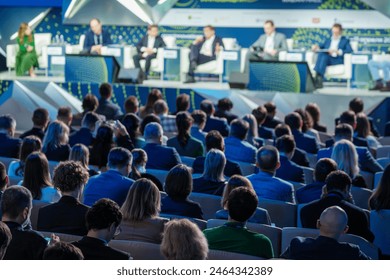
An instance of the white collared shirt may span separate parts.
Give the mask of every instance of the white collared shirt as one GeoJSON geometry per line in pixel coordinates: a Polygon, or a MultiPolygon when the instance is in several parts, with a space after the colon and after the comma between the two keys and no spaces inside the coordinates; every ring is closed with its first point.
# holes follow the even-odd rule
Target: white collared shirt
{"type": "Polygon", "coordinates": [[[264,47],[264,51],[270,51],[274,50],[274,44],[275,32],[272,33],[272,34],[268,36],[267,34],[266,41],[264,47]]]}
{"type": "Polygon", "coordinates": [[[151,48],[152,50],[154,48],[155,40],[157,38],[149,36],[148,35],[148,39],[147,48],[151,48]]]}
{"type": "Polygon", "coordinates": [[[211,37],[210,38],[205,40],[200,51],[201,54],[212,57],[213,55],[213,44],[215,37],[215,35],[211,37]]]}
{"type": "Polygon", "coordinates": [[[342,37],[338,37],[336,38],[332,36],[331,43],[329,48],[332,50],[338,50],[339,42],[340,44],[340,38],[342,37]]]}

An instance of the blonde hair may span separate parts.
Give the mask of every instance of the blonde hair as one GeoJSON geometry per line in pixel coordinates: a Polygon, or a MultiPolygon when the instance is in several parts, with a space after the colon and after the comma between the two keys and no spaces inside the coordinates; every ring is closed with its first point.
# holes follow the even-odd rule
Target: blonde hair
{"type": "Polygon", "coordinates": [[[212,149],[207,153],[204,165],[204,170],[203,177],[206,179],[216,182],[221,182],[225,181],[224,175],[224,171],[226,163],[226,158],[223,152],[217,149],[212,149]]]}
{"type": "Polygon", "coordinates": [[[344,139],[337,142],[334,147],[331,157],[337,164],[339,170],[341,170],[348,174],[351,178],[351,179],[355,178],[358,174],[360,170],[358,164],[358,155],[355,146],[349,141],[344,139]]]}
{"type": "Polygon", "coordinates": [[[61,145],[68,144],[69,138],[69,129],[63,122],[56,120],[49,125],[43,141],[43,149],[42,147],[43,152],[47,152],[48,148],[57,148],[61,145]]]}
{"type": "MultiPolygon", "coordinates": [[[[24,44],[24,40],[25,32],[29,26],[28,23],[24,22],[22,22],[19,27],[18,32],[18,36],[20,44],[24,44]]],[[[28,42],[32,42],[33,41],[33,37],[32,32],[28,37],[28,42]]]]}
{"type": "Polygon", "coordinates": [[[89,154],[90,156],[89,150],[85,145],[81,144],[77,144],[72,147],[69,157],[69,160],[73,161],[80,162],[82,166],[88,170],[89,160],[89,154]]]}
{"type": "Polygon", "coordinates": [[[162,254],[166,259],[171,260],[203,260],[207,258],[208,252],[208,244],[206,239],[204,235],[197,225],[196,225],[187,219],[176,219],[170,221],[165,225],[163,237],[162,242],[160,248],[162,254]]]}
{"type": "Polygon", "coordinates": [[[240,175],[233,175],[228,181],[227,185],[225,186],[221,201],[221,205],[223,209],[227,210],[227,204],[228,198],[232,190],[233,190],[239,187],[246,187],[246,188],[254,190],[252,185],[250,181],[245,177],[240,175]]]}

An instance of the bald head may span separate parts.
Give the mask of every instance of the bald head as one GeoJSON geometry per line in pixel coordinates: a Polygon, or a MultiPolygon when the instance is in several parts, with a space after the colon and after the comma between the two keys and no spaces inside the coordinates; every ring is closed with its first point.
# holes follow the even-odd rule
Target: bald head
{"type": "Polygon", "coordinates": [[[338,206],[331,206],[324,210],[321,215],[319,220],[317,222],[317,227],[320,231],[320,235],[336,239],[337,240],[341,234],[348,232],[348,217],[346,213],[343,209],[338,206]]]}

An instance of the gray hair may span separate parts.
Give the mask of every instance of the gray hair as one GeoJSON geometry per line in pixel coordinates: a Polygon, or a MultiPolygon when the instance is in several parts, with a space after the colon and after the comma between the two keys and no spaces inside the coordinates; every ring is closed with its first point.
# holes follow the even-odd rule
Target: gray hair
{"type": "Polygon", "coordinates": [[[218,182],[225,181],[224,174],[224,170],[226,163],[226,158],[223,152],[217,149],[211,149],[207,154],[206,156],[203,176],[207,179],[213,181],[218,182]]]}
{"type": "Polygon", "coordinates": [[[162,127],[159,123],[155,122],[150,122],[152,123],[147,124],[144,130],[144,137],[146,141],[151,140],[158,140],[162,137],[163,133],[163,131],[162,127]]]}

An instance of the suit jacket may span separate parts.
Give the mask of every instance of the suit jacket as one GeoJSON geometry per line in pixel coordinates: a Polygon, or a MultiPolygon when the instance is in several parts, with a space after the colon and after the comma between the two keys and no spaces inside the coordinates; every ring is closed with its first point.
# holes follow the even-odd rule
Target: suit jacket
{"type": "Polygon", "coordinates": [[[208,132],[212,130],[216,130],[220,132],[223,137],[227,137],[229,133],[230,128],[228,124],[226,119],[223,119],[212,116],[207,116],[206,124],[204,129],[203,130],[204,132],[208,132]]]}
{"type": "Polygon", "coordinates": [[[57,161],[57,162],[61,161],[65,161],[69,159],[69,156],[71,149],[69,145],[62,145],[54,149],[50,148],[45,151],[45,154],[48,160],[51,161],[57,161]]]}
{"type": "Polygon", "coordinates": [[[305,151],[298,148],[296,148],[293,156],[291,160],[292,161],[298,165],[301,166],[308,167],[310,166],[309,161],[307,155],[307,154],[305,151]]]}
{"type": "MultiPolygon", "coordinates": [[[[334,58],[335,62],[334,64],[343,64],[344,62],[344,54],[347,53],[352,53],[353,51],[350,45],[349,38],[348,40],[345,36],[341,36],[340,41],[338,46],[338,50],[342,50],[342,54],[334,58]]],[[[331,45],[331,38],[328,38],[324,43],[319,46],[321,50],[322,49],[329,49],[331,45]]]]}
{"type": "Polygon", "coordinates": [[[180,157],[175,148],[163,146],[158,144],[149,143],[144,146],[144,150],[148,156],[148,160],[146,166],[147,169],[169,170],[176,165],[181,163],[180,157]]]}
{"type": "Polygon", "coordinates": [[[291,242],[289,246],[285,252],[281,256],[281,258],[289,259],[302,260],[366,260],[370,259],[360,250],[359,246],[343,242],[339,242],[335,239],[323,236],[319,236],[315,240],[314,238],[300,237],[295,237],[291,242]]]}
{"type": "Polygon", "coordinates": [[[184,200],[174,199],[168,196],[165,196],[161,201],[161,213],[181,216],[195,218],[199,219],[203,219],[203,213],[199,203],[189,200],[188,198],[184,200]]]}
{"type": "Polygon", "coordinates": [[[0,133],[0,156],[4,157],[13,158],[19,158],[19,151],[22,141],[21,139],[17,138],[13,138],[8,135],[9,134],[4,133],[0,133]]]}
{"type": "MultiPolygon", "coordinates": [[[[275,32],[274,39],[274,48],[278,53],[273,57],[269,55],[268,54],[269,58],[277,58],[280,51],[287,51],[288,49],[286,38],[284,34],[277,32],[275,32]]],[[[265,47],[267,36],[266,34],[262,34],[258,39],[258,40],[254,42],[251,46],[251,48],[258,47],[260,47],[264,49],[265,47]]]]}
{"type": "Polygon", "coordinates": [[[296,147],[300,148],[308,153],[315,154],[317,153],[320,147],[319,143],[317,142],[316,138],[313,137],[303,133],[300,131],[293,129],[292,132],[293,135],[296,143],[296,147]]]}
{"type": "MultiPolygon", "coordinates": [[[[355,146],[368,147],[368,143],[366,139],[364,138],[354,136],[352,141],[355,146]]],[[[334,145],[335,141],[334,139],[329,139],[325,142],[325,146],[328,147],[330,147],[334,145]]]]}
{"type": "MultiPolygon", "coordinates": [[[[221,46],[220,47],[224,48],[224,46],[223,41],[221,37],[215,36],[212,46],[212,57],[214,61],[216,58],[216,54],[215,56],[217,43],[221,46]]],[[[206,39],[203,36],[203,41],[195,45],[200,51],[206,39]]]]}
{"type": "Polygon", "coordinates": [[[227,159],[234,161],[238,161],[252,163],[254,164],[256,161],[256,153],[257,151],[255,147],[249,143],[244,140],[241,140],[235,137],[230,136],[225,139],[225,154],[227,159]]]}
{"type": "Polygon", "coordinates": [[[167,141],[167,146],[175,148],[177,152],[178,152],[180,156],[185,156],[195,158],[204,154],[204,148],[202,142],[201,142],[196,139],[192,137],[190,137],[188,141],[186,146],[181,146],[177,137],[176,135],[175,137],[171,138],[167,141]]]}
{"type": "Polygon", "coordinates": [[[316,200],[304,206],[301,210],[300,217],[301,215],[302,226],[306,228],[316,228],[316,224],[322,212],[327,208],[331,206],[339,206],[347,213],[348,217],[348,223],[349,229],[348,233],[358,235],[366,239],[371,242],[374,240],[374,236],[369,228],[368,219],[364,211],[360,208],[344,200],[341,194],[332,192],[328,194],[328,196],[322,199],[316,200]]]}
{"type": "MultiPolygon", "coordinates": [[[[227,159],[224,171],[224,175],[227,177],[230,177],[234,175],[242,175],[242,172],[240,167],[238,163],[231,161],[227,159]]],[[[196,174],[203,174],[204,170],[204,167],[205,157],[203,156],[199,157],[197,157],[194,162],[192,167],[193,169],[193,173],[196,174]]]]}
{"type": "Polygon", "coordinates": [[[267,116],[263,124],[262,125],[262,126],[273,129],[279,124],[280,124],[284,123],[280,120],[274,117],[274,118],[271,117],[267,115],[267,116]]]}
{"type": "Polygon", "coordinates": [[[274,134],[273,129],[271,129],[267,127],[263,126],[259,126],[258,129],[258,133],[260,138],[267,139],[272,139],[274,138],[274,134]]]}
{"type": "Polygon", "coordinates": [[[91,146],[93,142],[93,138],[94,140],[92,133],[88,128],[83,127],[79,130],[71,134],[69,138],[69,143],[71,147],[72,147],[77,144],[83,144],[87,147],[91,146]]]}
{"type": "MultiPolygon", "coordinates": [[[[142,47],[147,47],[148,45],[148,35],[145,35],[137,44],[136,46],[138,53],[142,53],[141,50],[142,47]]],[[[160,48],[164,48],[166,45],[163,39],[159,34],[155,39],[154,46],[152,47],[156,49],[160,48]]]]}
{"type": "Polygon", "coordinates": [[[206,179],[202,176],[193,180],[193,190],[191,191],[198,193],[202,193],[214,195],[222,196],[225,187],[227,183],[226,181],[220,182],[214,182],[206,179]]]}
{"type": "Polygon", "coordinates": [[[326,182],[322,182],[316,181],[312,183],[300,188],[296,191],[296,195],[297,203],[301,204],[306,203],[312,202],[312,201],[320,199],[322,193],[322,189],[326,182]]]}
{"type": "Polygon", "coordinates": [[[20,138],[23,139],[27,137],[28,136],[36,136],[41,139],[42,142],[45,135],[45,131],[39,128],[33,127],[33,128],[27,131],[20,135],[20,138]]]}
{"type": "MultiPolygon", "coordinates": [[[[83,49],[86,52],[90,52],[92,47],[92,46],[96,45],[95,42],[95,35],[92,30],[89,30],[85,35],[85,39],[83,49]]],[[[102,29],[102,34],[101,32],[103,42],[102,45],[105,46],[111,44],[112,44],[111,35],[108,30],[104,29],[102,29]]]]}
{"type": "Polygon", "coordinates": [[[291,161],[285,156],[284,155],[280,155],[280,165],[279,169],[276,170],[276,172],[275,176],[284,180],[289,181],[303,183],[305,182],[304,173],[303,168],[291,161]]]}
{"type": "Polygon", "coordinates": [[[128,253],[121,251],[115,249],[108,246],[103,240],[86,236],[84,236],[81,240],[71,243],[75,246],[79,248],[82,252],[85,260],[128,260],[132,258],[128,253]]]}
{"type": "Polygon", "coordinates": [[[324,132],[325,133],[327,132],[327,128],[326,126],[319,123],[314,123],[313,126],[314,129],[320,132],[324,132]]]}
{"type": "Polygon", "coordinates": [[[89,208],[89,207],[79,202],[76,198],[69,196],[62,196],[60,200],[56,203],[43,207],[39,209],[37,228],[40,231],[55,232],[76,235],[82,236],[87,234],[87,230],[85,216],[89,208]]]}
{"type": "Polygon", "coordinates": [[[96,111],[97,114],[100,114],[105,116],[106,118],[106,120],[113,120],[118,118],[122,113],[121,108],[116,104],[115,104],[109,100],[101,98],[99,100],[99,105],[96,111]]]}
{"type": "Polygon", "coordinates": [[[191,133],[190,131],[191,136],[200,141],[201,141],[201,142],[205,147],[205,138],[207,134],[199,129],[197,126],[192,126],[191,129],[191,133]]]}
{"type": "MultiPolygon", "coordinates": [[[[358,154],[358,158],[359,166],[361,170],[370,172],[374,173],[383,171],[383,167],[373,158],[369,150],[365,147],[359,147],[355,146],[356,150],[358,154]]],[[[317,156],[317,160],[321,159],[322,158],[331,158],[333,147],[328,147],[330,148],[324,148],[319,150],[317,156]]]]}
{"type": "Polygon", "coordinates": [[[238,116],[234,114],[229,111],[228,111],[217,109],[214,115],[217,117],[222,118],[228,119],[227,120],[229,124],[235,119],[239,117],[238,116]]]}

